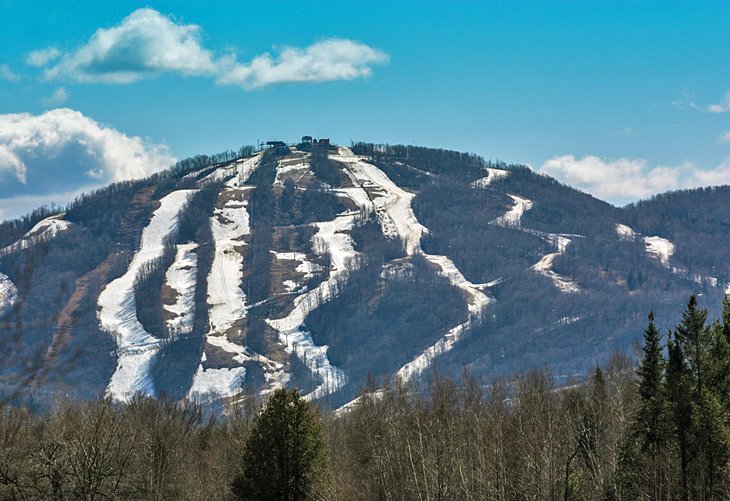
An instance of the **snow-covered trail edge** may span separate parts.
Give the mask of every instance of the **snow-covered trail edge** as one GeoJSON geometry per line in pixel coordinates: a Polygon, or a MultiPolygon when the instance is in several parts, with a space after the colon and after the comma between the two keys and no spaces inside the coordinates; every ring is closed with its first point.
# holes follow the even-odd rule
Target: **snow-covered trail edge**
{"type": "Polygon", "coordinates": [[[482,291],[487,284],[474,284],[466,279],[450,258],[446,256],[428,254],[421,249],[421,237],[429,231],[417,220],[411,205],[415,195],[404,190],[398,186],[382,171],[376,166],[366,162],[346,148],[339,148],[337,156],[332,154],[332,158],[345,164],[348,175],[355,186],[364,192],[365,196],[354,196],[353,201],[368,199],[369,205],[360,207],[366,210],[373,205],[385,235],[398,236],[401,240],[408,255],[419,254],[439,269],[438,273],[448,279],[451,284],[464,292],[468,299],[469,318],[464,322],[452,328],[440,339],[398,370],[397,376],[406,381],[420,374],[430,366],[435,358],[453,348],[472,324],[474,320],[482,314],[487,306],[494,301],[482,291]]]}
{"type": "Polygon", "coordinates": [[[541,238],[555,247],[555,252],[544,255],[531,269],[541,275],[548,277],[560,291],[569,294],[580,293],[581,289],[576,282],[569,278],[561,275],[552,270],[555,259],[564,254],[571,243],[569,236],[581,236],[577,235],[568,235],[544,232],[523,227],[521,219],[525,212],[533,208],[534,204],[531,200],[514,194],[508,194],[513,200],[513,204],[504,215],[494,219],[488,224],[521,231],[541,238]]]}
{"type": "Polygon", "coordinates": [[[195,313],[195,297],[197,270],[197,252],[198,244],[194,243],[177,244],[175,260],[166,272],[166,285],[175,291],[175,303],[171,305],[164,304],[162,308],[175,316],[166,320],[166,328],[174,337],[192,332],[195,313]]]}
{"type": "Polygon", "coordinates": [[[126,400],[137,392],[149,395],[155,394],[149,372],[150,362],[159,349],[161,341],[144,330],[136,315],[136,303],[134,293],[134,282],[142,266],[162,256],[166,239],[176,230],[179,215],[187,205],[190,197],[197,190],[177,190],[160,199],[160,207],[154,211],[150,221],[143,231],[140,248],[134,256],[125,274],[109,283],[98,297],[98,318],[102,329],[112,335],[117,345],[117,367],[110,381],[106,391],[114,400],[126,400]]]}

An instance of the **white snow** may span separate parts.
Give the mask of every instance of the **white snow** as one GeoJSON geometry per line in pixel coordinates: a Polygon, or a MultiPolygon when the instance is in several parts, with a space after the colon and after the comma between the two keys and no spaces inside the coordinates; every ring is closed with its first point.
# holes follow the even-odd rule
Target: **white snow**
{"type": "Polygon", "coordinates": [[[615,227],[616,232],[618,235],[620,240],[625,241],[634,241],[636,238],[636,232],[630,227],[626,225],[622,224],[616,224],[615,227]]]}
{"type": "MultiPolygon", "coordinates": [[[[246,206],[248,202],[238,199],[231,199],[226,202],[222,209],[216,208],[211,219],[211,229],[215,247],[212,265],[208,277],[207,302],[209,306],[208,317],[213,331],[223,332],[232,326],[236,321],[245,316],[246,306],[245,295],[241,287],[243,272],[243,256],[235,249],[246,244],[242,239],[250,233],[249,216],[246,206]]],[[[222,193],[242,197],[246,190],[234,188],[225,188],[222,193]]]]}
{"type": "Polygon", "coordinates": [[[245,182],[253,171],[257,166],[263,153],[257,153],[257,154],[247,158],[228,163],[219,167],[198,182],[202,184],[213,181],[220,181],[231,176],[236,176],[227,182],[227,186],[236,186],[245,182]]]}
{"type": "Polygon", "coordinates": [[[532,269],[538,273],[550,278],[556,287],[564,293],[577,293],[581,292],[580,287],[573,281],[556,273],[552,269],[555,259],[564,253],[571,242],[570,239],[562,235],[552,234],[548,234],[548,238],[557,248],[556,252],[547,254],[541,258],[539,262],[532,266],[532,269]]]}
{"type": "Polygon", "coordinates": [[[17,288],[10,278],[7,275],[0,273],[0,316],[6,314],[13,306],[17,302],[18,296],[18,292],[17,288]]]}
{"type": "Polygon", "coordinates": [[[213,400],[217,398],[230,396],[239,392],[245,379],[246,371],[245,367],[221,368],[211,368],[203,369],[202,363],[200,364],[193,378],[193,383],[188,394],[188,398],[195,402],[203,402],[213,400]]]}
{"type": "Polygon", "coordinates": [[[62,219],[65,213],[60,213],[41,220],[22,237],[17,242],[0,249],[0,256],[4,256],[27,248],[40,241],[55,237],[60,232],[66,230],[73,224],[62,219]]]}
{"type": "Polygon", "coordinates": [[[508,195],[513,201],[512,207],[503,215],[489,222],[489,224],[506,227],[521,227],[521,219],[524,213],[533,208],[533,202],[526,198],[517,195],[509,194],[508,195]]]}
{"type": "Polygon", "coordinates": [[[342,370],[332,365],[327,356],[328,347],[315,345],[310,333],[302,328],[307,315],[321,304],[333,298],[337,293],[339,285],[358,254],[354,249],[352,240],[349,234],[359,214],[349,211],[338,215],[333,221],[313,223],[319,231],[312,237],[314,250],[321,254],[328,253],[331,261],[331,268],[328,279],[319,284],[316,288],[297,296],[294,300],[294,307],[286,317],[277,319],[266,319],[267,323],[278,332],[279,338],[285,345],[287,352],[294,353],[307,366],[310,371],[321,379],[322,384],[304,397],[308,399],[317,399],[342,387],[346,382],[346,376],[342,370]]]}
{"type": "MultiPolygon", "coordinates": [[[[246,316],[246,296],[241,288],[243,276],[243,257],[237,248],[246,245],[244,238],[250,234],[250,222],[245,193],[253,187],[243,186],[259,163],[260,154],[245,160],[236,162],[234,166],[236,175],[229,180],[219,195],[227,198],[222,208],[215,208],[210,220],[212,235],[215,246],[213,260],[207,279],[207,302],[210,329],[206,336],[206,342],[234,354],[233,360],[240,363],[250,359],[245,347],[229,341],[226,332],[238,321],[246,316]]],[[[245,370],[242,366],[223,369],[204,368],[205,351],[188,394],[188,398],[192,400],[200,399],[202,395],[214,394],[220,397],[228,397],[237,392],[245,375],[245,370]]]]}
{"type": "Polygon", "coordinates": [[[275,255],[276,260],[287,260],[300,262],[294,271],[304,274],[303,279],[306,280],[314,276],[314,274],[322,271],[322,267],[319,265],[308,260],[306,253],[296,252],[285,252],[269,251],[275,255]]]}
{"type": "Polygon", "coordinates": [[[176,292],[176,301],[173,305],[164,304],[163,308],[176,316],[166,321],[168,331],[173,335],[189,334],[192,330],[195,311],[195,297],[197,269],[197,257],[196,250],[198,246],[195,242],[177,245],[175,260],[166,273],[166,284],[176,292]]]}
{"type": "Polygon", "coordinates": [[[179,214],[186,206],[190,197],[196,190],[177,190],[160,199],[160,207],[154,212],[150,221],[142,233],[141,244],[124,275],[109,283],[101,293],[98,299],[98,317],[101,328],[113,336],[117,345],[117,367],[107,388],[107,393],[116,400],[125,400],[138,391],[147,394],[154,394],[149,375],[149,363],[159,348],[160,340],[146,332],[136,316],[136,304],[134,294],[134,283],[141,268],[159,257],[163,254],[165,241],[176,229],[179,214]]]}
{"type": "Polygon", "coordinates": [[[438,268],[441,275],[449,279],[451,284],[465,292],[468,298],[469,317],[467,321],[452,328],[437,342],[400,369],[397,374],[402,380],[407,380],[417,375],[430,366],[435,357],[453,348],[476,317],[480,315],[492,300],[481,291],[489,284],[474,284],[468,281],[448,257],[428,254],[421,249],[421,237],[429,231],[418,222],[411,205],[414,195],[400,188],[380,169],[356,156],[348,148],[338,148],[338,154],[332,157],[345,164],[346,170],[353,183],[365,193],[367,200],[361,196],[353,196],[353,200],[361,206],[361,210],[366,211],[373,205],[384,234],[391,237],[398,236],[403,243],[407,255],[419,254],[438,268]]]}
{"type": "Polygon", "coordinates": [[[674,244],[670,241],[664,238],[657,236],[651,236],[649,237],[644,237],[644,241],[647,254],[655,258],[659,259],[662,265],[669,268],[669,258],[673,255],[675,248],[674,244]]]}
{"type": "Polygon", "coordinates": [[[477,180],[472,183],[473,188],[485,188],[493,182],[506,177],[510,174],[510,172],[502,169],[487,168],[488,176],[477,180]]]}
{"type": "MultiPolygon", "coordinates": [[[[419,251],[421,237],[429,231],[418,222],[412,209],[411,203],[415,195],[404,190],[396,185],[388,176],[375,166],[365,162],[346,148],[339,148],[338,153],[332,157],[345,164],[345,169],[354,184],[363,190],[373,204],[384,234],[388,237],[392,238],[396,236],[400,238],[408,255],[413,255],[419,251]]],[[[353,200],[367,210],[368,206],[361,204],[364,200],[362,196],[354,196],[353,200]]]]}
{"type": "Polygon", "coordinates": [[[310,162],[302,162],[289,165],[285,165],[279,164],[276,170],[276,176],[274,181],[274,185],[283,185],[283,178],[288,174],[297,171],[303,171],[299,177],[300,178],[309,171],[310,166],[310,162]]]}

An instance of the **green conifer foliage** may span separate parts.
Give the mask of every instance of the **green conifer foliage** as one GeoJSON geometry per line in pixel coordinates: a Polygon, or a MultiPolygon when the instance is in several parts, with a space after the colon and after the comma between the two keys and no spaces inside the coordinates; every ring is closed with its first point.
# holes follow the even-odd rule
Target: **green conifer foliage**
{"type": "Polygon", "coordinates": [[[315,490],[323,483],[327,470],[327,451],[321,427],[313,408],[299,396],[298,390],[288,390],[283,388],[275,391],[256,419],[244,447],[242,471],[234,481],[233,490],[237,499],[252,501],[299,501],[314,498],[315,490]]]}

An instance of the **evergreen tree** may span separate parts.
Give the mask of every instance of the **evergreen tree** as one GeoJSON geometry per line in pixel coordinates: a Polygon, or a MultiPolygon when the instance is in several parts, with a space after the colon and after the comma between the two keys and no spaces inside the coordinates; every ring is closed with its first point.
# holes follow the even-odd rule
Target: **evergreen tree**
{"type": "Polygon", "coordinates": [[[670,331],[667,344],[668,352],[668,359],[666,375],[668,394],[671,406],[673,421],[673,429],[677,442],[680,459],[681,500],[685,501],[689,500],[688,475],[689,451],[689,432],[691,424],[692,394],[689,371],[686,365],[681,343],[674,339],[670,331]]]}
{"type": "Polygon", "coordinates": [[[641,455],[648,458],[648,470],[647,474],[651,484],[652,491],[650,495],[652,499],[664,499],[667,493],[663,480],[666,476],[663,471],[663,453],[666,445],[670,438],[669,403],[665,383],[665,370],[666,362],[663,356],[661,342],[661,336],[654,322],[653,311],[648,316],[649,323],[644,333],[643,356],[637,372],[639,378],[638,385],[639,395],[641,400],[636,419],[637,433],[641,455]]]}
{"type": "Polygon", "coordinates": [[[321,427],[313,408],[299,396],[298,390],[281,389],[276,390],[255,420],[250,435],[246,441],[243,454],[243,469],[234,481],[233,492],[237,499],[249,501],[299,501],[312,498],[315,490],[324,480],[327,470],[327,452],[321,427]]]}

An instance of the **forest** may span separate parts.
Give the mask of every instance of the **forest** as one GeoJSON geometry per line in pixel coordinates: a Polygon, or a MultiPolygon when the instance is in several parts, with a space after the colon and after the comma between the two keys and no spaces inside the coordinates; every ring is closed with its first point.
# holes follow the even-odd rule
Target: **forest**
{"type": "Polygon", "coordinates": [[[0,406],[0,499],[94,499],[409,500],[595,500],[721,500],[730,497],[730,298],[723,301],[721,318],[711,321],[692,295],[676,326],[661,334],[650,312],[637,362],[620,352],[582,379],[557,387],[548,368],[484,382],[465,371],[459,378],[433,376],[427,381],[405,385],[393,380],[369,381],[356,405],[330,413],[300,399],[297,390],[278,389],[267,401],[251,396],[241,399],[224,416],[211,417],[195,404],[138,397],[123,405],[104,399],[81,402],[60,401],[47,413],[37,415],[22,407],[0,406]]]}

